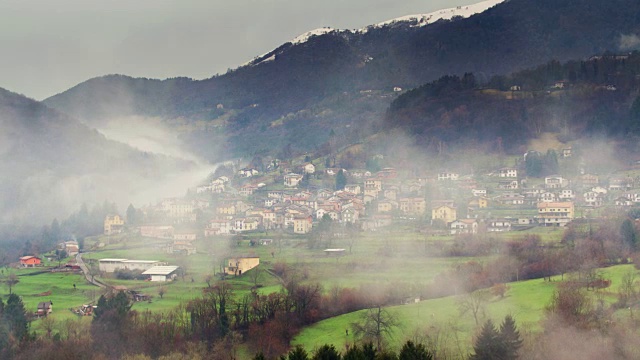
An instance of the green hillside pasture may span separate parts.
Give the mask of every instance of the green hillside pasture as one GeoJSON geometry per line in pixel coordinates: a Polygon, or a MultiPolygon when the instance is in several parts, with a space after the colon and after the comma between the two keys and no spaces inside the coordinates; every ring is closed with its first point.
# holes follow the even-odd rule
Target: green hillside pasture
{"type": "MultiPolygon", "coordinates": [[[[394,314],[400,326],[395,330],[389,345],[397,349],[407,340],[421,338],[437,329],[454,329],[466,354],[471,350],[473,335],[479,330],[472,315],[468,314],[461,316],[457,306],[458,301],[465,297],[462,295],[422,301],[415,304],[396,306],[386,308],[394,314]]],[[[491,318],[496,323],[500,323],[505,315],[510,314],[515,318],[519,328],[524,331],[541,331],[540,321],[545,317],[545,308],[549,303],[560,277],[553,277],[557,281],[547,282],[540,279],[511,283],[505,298],[493,297],[487,305],[485,316],[480,317],[480,326],[485,319],[491,318]]],[[[347,344],[354,342],[350,325],[359,319],[361,312],[356,312],[325,320],[306,328],[292,340],[292,345],[301,345],[309,351],[324,344],[333,344],[339,349],[344,349],[347,344]],[[346,335],[345,329],[349,329],[349,336],[346,335]]],[[[598,270],[601,276],[612,281],[612,286],[604,291],[607,302],[614,303],[623,275],[629,271],[639,272],[631,265],[622,265],[598,270]]]]}
{"type": "Polygon", "coordinates": [[[542,242],[546,243],[553,242],[561,242],[564,232],[564,228],[556,227],[550,227],[536,226],[529,229],[521,231],[513,231],[501,233],[500,236],[501,239],[513,241],[513,240],[517,240],[527,235],[535,235],[540,236],[542,242]]]}
{"type": "MultiPolygon", "coordinates": [[[[461,316],[456,303],[465,296],[461,295],[423,301],[415,304],[396,306],[387,308],[395,317],[400,325],[394,332],[394,336],[390,341],[390,347],[397,349],[407,340],[427,335],[431,329],[444,327],[457,329],[456,334],[459,338],[463,347],[470,348],[472,336],[478,328],[471,313],[461,316]]],[[[539,321],[544,317],[544,308],[548,303],[555,288],[555,284],[536,279],[512,284],[510,289],[504,298],[493,297],[486,307],[486,316],[481,316],[479,321],[490,318],[499,323],[506,314],[513,314],[520,328],[539,329],[539,321]]],[[[344,349],[347,344],[354,342],[351,326],[352,322],[358,322],[361,312],[357,312],[325,320],[306,328],[292,340],[292,345],[301,345],[309,351],[326,343],[335,344],[337,348],[344,349]],[[347,337],[345,329],[350,329],[347,337]]]]}
{"type": "MultiPolygon", "coordinates": [[[[53,309],[52,316],[57,320],[62,320],[78,317],[68,309],[72,308],[76,308],[88,303],[100,296],[101,289],[87,283],[82,275],[77,273],[63,272],[54,273],[50,272],[40,272],[44,269],[25,269],[14,271],[18,275],[19,283],[13,287],[12,292],[21,297],[27,311],[35,313],[39,302],[53,301],[53,309]],[[75,290],[73,287],[74,283],[76,286],[75,290]]],[[[5,304],[8,296],[8,289],[5,285],[3,288],[3,300],[5,304]]]]}

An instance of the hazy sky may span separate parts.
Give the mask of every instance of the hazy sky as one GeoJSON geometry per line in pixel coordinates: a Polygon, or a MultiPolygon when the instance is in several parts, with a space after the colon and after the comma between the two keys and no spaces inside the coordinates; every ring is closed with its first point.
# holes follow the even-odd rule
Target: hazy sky
{"type": "Polygon", "coordinates": [[[307,31],[324,26],[343,29],[355,29],[405,15],[430,12],[440,9],[475,3],[480,0],[192,0],[0,0],[0,87],[40,100],[65,90],[92,77],[116,73],[139,77],[160,78],[183,76],[202,79],[241,65],[256,56],[265,53],[307,31]]]}

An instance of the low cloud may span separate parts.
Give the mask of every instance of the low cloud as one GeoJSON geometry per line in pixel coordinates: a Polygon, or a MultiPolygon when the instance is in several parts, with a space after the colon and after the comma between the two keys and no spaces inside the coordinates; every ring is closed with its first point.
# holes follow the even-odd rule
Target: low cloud
{"type": "Polygon", "coordinates": [[[618,40],[619,51],[620,50],[625,51],[629,51],[636,50],[640,49],[640,38],[639,36],[635,34],[631,34],[625,35],[626,34],[621,34],[618,40]]]}

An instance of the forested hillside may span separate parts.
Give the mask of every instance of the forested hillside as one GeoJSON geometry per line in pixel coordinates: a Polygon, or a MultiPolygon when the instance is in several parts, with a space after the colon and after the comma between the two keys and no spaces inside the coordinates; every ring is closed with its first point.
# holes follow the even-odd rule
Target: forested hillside
{"type": "Polygon", "coordinates": [[[434,148],[445,143],[451,146],[461,140],[470,145],[486,145],[490,150],[523,151],[528,149],[517,148],[544,132],[560,133],[565,141],[582,137],[603,136],[625,140],[634,139],[639,135],[640,101],[636,99],[640,80],[640,54],[635,53],[625,56],[603,55],[587,61],[572,61],[562,64],[556,61],[506,76],[495,76],[486,84],[478,84],[474,75],[467,72],[463,77],[447,76],[408,92],[393,101],[385,118],[385,125],[390,128],[401,128],[414,136],[417,143],[434,148]]]}

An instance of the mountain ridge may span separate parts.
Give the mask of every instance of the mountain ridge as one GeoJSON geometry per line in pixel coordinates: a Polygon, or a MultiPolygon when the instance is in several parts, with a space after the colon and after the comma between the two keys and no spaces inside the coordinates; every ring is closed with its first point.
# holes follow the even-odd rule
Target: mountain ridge
{"type": "MultiPolygon", "coordinates": [[[[510,0],[496,5],[481,13],[463,19],[441,20],[424,27],[415,27],[409,22],[380,27],[374,27],[363,33],[330,31],[324,34],[313,36],[298,44],[286,43],[253,61],[258,66],[245,66],[205,80],[176,79],[158,80],[130,79],[111,77],[102,81],[89,81],[78,85],[71,90],[46,99],[45,103],[89,122],[116,115],[137,115],[187,119],[220,124],[209,131],[227,138],[229,152],[242,155],[265,149],[272,151],[283,144],[271,144],[254,137],[250,142],[244,139],[247,133],[261,129],[271,136],[281,130],[270,125],[292,114],[297,121],[305,121],[312,130],[322,133],[313,141],[291,139],[294,146],[303,151],[321,145],[330,129],[348,123],[358,114],[352,113],[339,117],[324,114],[338,113],[337,108],[317,109],[319,105],[344,94],[348,98],[358,98],[357,93],[365,91],[379,91],[393,95],[393,88],[414,88],[447,74],[475,73],[480,81],[487,82],[494,75],[507,73],[556,59],[561,61],[584,58],[607,51],[618,51],[622,36],[640,32],[640,4],[629,0],[614,0],[605,4],[595,0],[572,0],[554,1],[510,0]],[[296,117],[301,112],[311,112],[313,120],[296,117]]],[[[199,137],[201,143],[206,143],[206,135],[192,133],[184,135],[199,137]]],[[[377,112],[369,117],[379,119],[384,114],[377,112]]],[[[379,97],[388,105],[393,98],[379,97]]]]}

